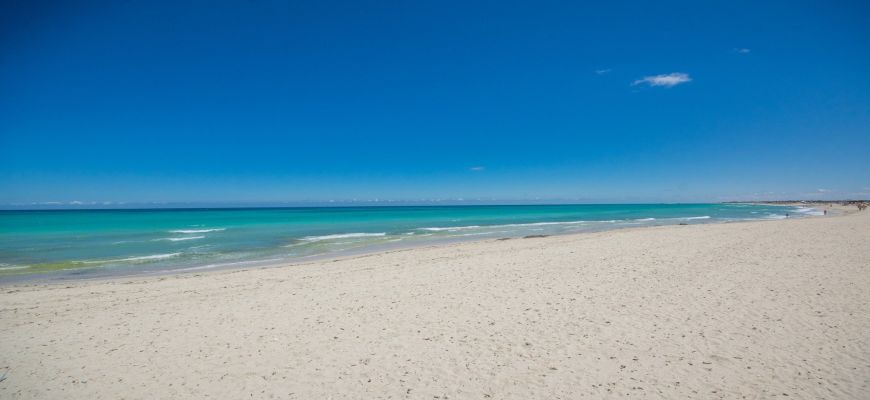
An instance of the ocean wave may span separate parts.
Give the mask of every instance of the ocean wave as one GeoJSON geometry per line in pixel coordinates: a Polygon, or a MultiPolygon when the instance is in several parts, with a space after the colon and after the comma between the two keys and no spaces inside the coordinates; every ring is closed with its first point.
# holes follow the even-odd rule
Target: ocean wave
{"type": "Polygon", "coordinates": [[[549,222],[528,223],[520,224],[513,224],[495,225],[492,227],[515,227],[536,226],[561,225],[565,225],[582,224],[586,223],[589,221],[581,220],[576,221],[549,222]]]}
{"type": "Polygon", "coordinates": [[[577,221],[565,221],[547,222],[525,223],[502,224],[481,226],[477,225],[464,226],[442,227],[432,227],[416,228],[419,230],[432,231],[436,232],[441,231],[449,231],[447,232],[475,229],[503,228],[508,227],[524,227],[539,226],[562,225],[584,224],[591,221],[579,220],[577,221]]]}
{"type": "Polygon", "coordinates": [[[467,226],[445,227],[430,227],[418,228],[419,230],[432,231],[453,231],[471,229],[481,228],[481,226],[476,225],[470,225],[472,226],[467,226]]]}
{"type": "Polygon", "coordinates": [[[116,245],[134,243],[142,243],[146,241],[142,240],[122,240],[120,241],[116,241],[111,243],[112,245],[116,245]]]}
{"type": "Polygon", "coordinates": [[[117,259],[101,260],[91,260],[81,261],[81,263],[92,264],[106,263],[115,262],[141,262],[155,260],[165,259],[175,257],[181,255],[180,251],[175,253],[159,254],[133,257],[117,259]]]}
{"type": "Polygon", "coordinates": [[[657,219],[655,218],[642,218],[640,219],[636,219],[633,221],[642,222],[653,221],[657,219]]]}
{"type": "Polygon", "coordinates": [[[806,215],[810,215],[819,216],[824,215],[824,212],[814,208],[804,207],[800,207],[796,209],[795,208],[794,212],[806,215]]]}
{"type": "Polygon", "coordinates": [[[6,264],[4,263],[0,263],[0,271],[7,271],[25,269],[29,268],[30,266],[25,265],[25,266],[6,264]]]}
{"type": "Polygon", "coordinates": [[[172,242],[178,241],[182,241],[191,240],[202,239],[206,237],[204,236],[191,236],[187,237],[167,238],[153,239],[156,241],[174,241],[172,242]]]}
{"type": "Polygon", "coordinates": [[[222,231],[226,230],[226,228],[212,228],[208,229],[189,229],[171,230],[168,232],[173,233],[188,234],[213,232],[222,231]]]}
{"type": "Polygon", "coordinates": [[[385,231],[378,233],[357,233],[337,234],[318,236],[311,236],[305,237],[299,240],[308,241],[320,241],[338,239],[352,238],[371,237],[381,237],[386,235],[385,231]]]}
{"type": "Polygon", "coordinates": [[[710,216],[698,216],[696,217],[690,217],[680,218],[678,219],[687,220],[698,220],[709,219],[712,217],[710,216]]]}

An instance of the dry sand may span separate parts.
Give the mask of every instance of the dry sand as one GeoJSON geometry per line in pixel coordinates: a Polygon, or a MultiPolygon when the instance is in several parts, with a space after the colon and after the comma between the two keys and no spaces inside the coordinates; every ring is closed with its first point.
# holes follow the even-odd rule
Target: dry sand
{"type": "Polygon", "coordinates": [[[870,391],[870,211],[842,216],[783,221],[660,227],[554,237],[470,243],[392,252],[329,262],[256,270],[0,288],[0,376],[8,371],[0,386],[0,398],[92,399],[247,398],[298,398],[533,399],[625,397],[682,399],[746,398],[869,399],[870,391]]]}

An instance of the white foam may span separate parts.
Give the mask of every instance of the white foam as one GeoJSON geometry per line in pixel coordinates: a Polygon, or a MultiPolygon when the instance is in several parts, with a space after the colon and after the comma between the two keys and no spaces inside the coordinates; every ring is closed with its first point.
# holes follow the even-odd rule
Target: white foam
{"type": "Polygon", "coordinates": [[[300,240],[309,241],[320,241],[338,239],[352,238],[371,237],[381,237],[386,235],[385,231],[380,233],[356,233],[338,234],[318,236],[311,236],[303,238],[300,240]]]}
{"type": "Polygon", "coordinates": [[[642,222],[653,221],[657,219],[655,218],[643,218],[641,219],[636,219],[633,221],[642,222]]]}
{"type": "Polygon", "coordinates": [[[190,236],[188,237],[169,238],[153,239],[156,241],[171,241],[175,242],[176,241],[180,241],[193,240],[205,238],[205,236],[190,236]]]}
{"type": "Polygon", "coordinates": [[[172,230],[168,232],[175,233],[188,234],[213,232],[222,231],[226,230],[226,228],[213,228],[209,229],[192,229],[172,230]]]}
{"type": "Polygon", "coordinates": [[[802,214],[807,215],[819,216],[824,215],[824,212],[814,208],[802,207],[800,207],[796,209],[795,208],[794,212],[802,214]]]}
{"type": "Polygon", "coordinates": [[[177,253],[159,254],[126,258],[121,259],[99,260],[94,260],[82,261],[82,263],[94,264],[98,263],[119,262],[129,262],[146,261],[164,259],[175,257],[181,255],[181,253],[175,252],[177,253]]]}
{"type": "Polygon", "coordinates": [[[709,219],[712,217],[710,216],[698,216],[696,217],[689,217],[681,218],[679,219],[688,220],[696,220],[709,219]]]}
{"type": "Polygon", "coordinates": [[[564,225],[583,224],[588,221],[575,221],[553,222],[542,222],[534,223],[518,224],[514,224],[496,225],[493,227],[515,227],[536,226],[559,225],[564,225]]]}
{"type": "Polygon", "coordinates": [[[481,228],[481,226],[473,225],[469,226],[446,227],[429,227],[419,228],[419,230],[434,231],[453,231],[470,229],[481,228]]]}
{"type": "Polygon", "coordinates": [[[7,271],[25,269],[29,268],[29,266],[24,266],[5,264],[0,264],[0,271],[7,271]]]}
{"type": "Polygon", "coordinates": [[[180,255],[182,253],[169,253],[167,254],[159,254],[146,256],[132,257],[123,259],[115,260],[116,261],[139,261],[148,260],[163,259],[175,257],[180,255]]]}
{"type": "Polygon", "coordinates": [[[112,242],[112,245],[126,244],[129,243],[140,243],[144,241],[138,240],[124,240],[120,241],[112,242]]]}
{"type": "Polygon", "coordinates": [[[418,228],[418,230],[435,231],[449,231],[447,232],[474,229],[494,228],[517,227],[545,226],[552,225],[564,225],[583,224],[590,221],[581,220],[579,221],[571,221],[549,222],[525,223],[505,224],[481,226],[476,225],[448,227],[430,227],[418,228]]]}

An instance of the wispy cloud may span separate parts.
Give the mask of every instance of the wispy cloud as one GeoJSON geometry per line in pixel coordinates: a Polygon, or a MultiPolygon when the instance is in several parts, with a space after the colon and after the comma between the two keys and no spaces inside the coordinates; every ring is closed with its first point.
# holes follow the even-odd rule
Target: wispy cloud
{"type": "Polygon", "coordinates": [[[817,189],[817,192],[820,193],[825,193],[830,192],[830,189],[826,189],[821,188],[817,189]]]}
{"type": "Polygon", "coordinates": [[[645,84],[652,86],[672,87],[681,84],[689,82],[693,79],[688,74],[684,73],[674,72],[674,73],[649,76],[634,81],[632,85],[638,85],[645,84]]]}
{"type": "Polygon", "coordinates": [[[752,51],[750,49],[746,48],[735,48],[734,51],[735,53],[742,54],[748,54],[752,51]]]}
{"type": "Polygon", "coordinates": [[[485,170],[485,167],[483,166],[474,166],[469,168],[470,171],[474,171],[476,172],[485,170]]]}
{"type": "Polygon", "coordinates": [[[597,75],[603,75],[611,72],[613,70],[609,68],[605,69],[594,70],[597,75]]]}

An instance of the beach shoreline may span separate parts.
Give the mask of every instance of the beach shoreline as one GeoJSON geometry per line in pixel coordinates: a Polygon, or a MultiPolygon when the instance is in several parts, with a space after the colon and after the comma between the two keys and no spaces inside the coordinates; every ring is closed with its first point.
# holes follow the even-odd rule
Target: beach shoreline
{"type": "MultiPolygon", "coordinates": [[[[94,281],[143,277],[156,277],[192,273],[197,274],[227,271],[296,266],[327,262],[397,251],[405,251],[420,248],[435,248],[466,243],[486,242],[496,240],[520,239],[526,237],[578,235],[627,229],[641,229],[665,226],[685,225],[695,218],[666,218],[674,221],[666,222],[655,221],[650,225],[602,226],[598,228],[576,232],[545,232],[538,234],[530,231],[523,235],[491,236],[450,237],[415,243],[400,242],[371,245],[343,250],[304,256],[268,258],[257,258],[227,262],[223,262],[151,269],[131,269],[117,268],[104,270],[100,268],[88,269],[74,268],[49,272],[0,276],[0,287],[9,286],[35,284],[65,283],[79,281],[94,281]]],[[[818,216],[823,208],[831,211],[831,216],[852,212],[852,208],[838,205],[822,204],[811,206],[801,202],[785,203],[769,203],[759,202],[752,205],[803,208],[804,212],[794,214],[795,217],[805,218],[818,216]],[[814,211],[805,212],[815,206],[814,211]]],[[[765,218],[745,220],[701,222],[707,224],[754,222],[762,222],[772,220],[765,218]]],[[[78,261],[73,263],[87,264],[93,261],[78,261]]],[[[224,228],[207,230],[223,231],[224,228]]],[[[622,221],[627,224],[632,221],[622,221]]],[[[597,221],[587,221],[593,223],[597,221]]]]}
{"type": "Polygon", "coordinates": [[[6,372],[0,396],[13,398],[133,398],[244,397],[323,398],[536,398],[621,396],[667,398],[771,398],[865,398],[870,391],[870,293],[865,289],[870,283],[870,213],[845,213],[835,216],[781,220],[635,228],[524,239],[478,241],[393,251],[273,268],[255,268],[5,286],[0,289],[0,373],[6,372]]]}

